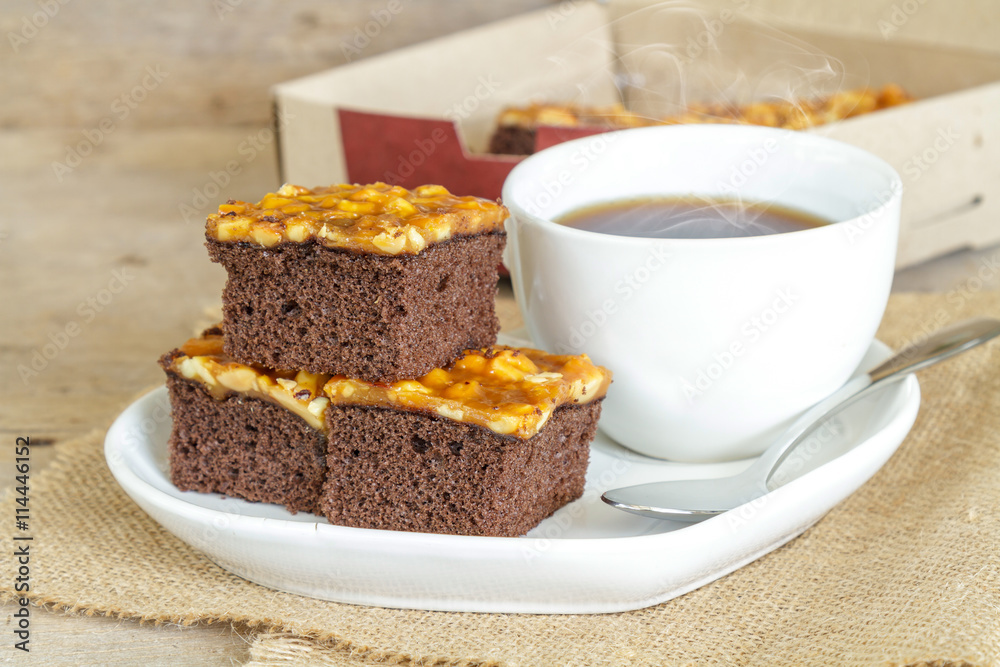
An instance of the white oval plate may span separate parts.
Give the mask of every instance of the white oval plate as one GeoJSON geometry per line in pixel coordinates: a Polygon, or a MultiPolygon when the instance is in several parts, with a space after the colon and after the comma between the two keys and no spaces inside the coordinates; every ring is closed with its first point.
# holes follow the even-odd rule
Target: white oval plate
{"type": "MultiPolygon", "coordinates": [[[[792,480],[758,500],[693,526],[649,519],[613,510],[599,499],[607,488],[660,480],[732,475],[749,465],[749,461],[714,464],[680,464],[654,460],[627,451],[600,433],[593,443],[585,493],[521,538],[490,538],[371,530],[329,525],[324,518],[304,513],[293,515],[280,506],[177,490],[168,477],[167,442],[171,427],[166,389],[161,387],[136,401],[117,418],[106,436],[105,453],[111,471],[126,493],[159,524],[230,572],[270,588],[332,601],[399,608],[505,613],[599,613],[632,610],[660,603],[720,578],[793,539],[857,489],[887,461],[912,427],[920,404],[919,382],[912,376],[850,407],[836,419],[837,435],[820,450],[790,460],[782,470],[792,480]]],[[[887,347],[876,341],[860,368],[871,368],[890,354],[887,347]]]]}

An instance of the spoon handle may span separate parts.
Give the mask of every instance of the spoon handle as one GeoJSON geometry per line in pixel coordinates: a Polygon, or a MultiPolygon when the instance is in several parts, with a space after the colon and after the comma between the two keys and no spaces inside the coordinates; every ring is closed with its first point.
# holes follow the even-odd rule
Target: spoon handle
{"type": "Polygon", "coordinates": [[[988,318],[976,318],[935,332],[922,341],[907,347],[868,373],[855,378],[805,412],[786,430],[781,439],[764,452],[753,467],[765,472],[764,477],[765,483],[769,482],[777,467],[819,426],[828,418],[880,387],[901,380],[909,374],[960,353],[1000,334],[1000,320],[988,318]]]}

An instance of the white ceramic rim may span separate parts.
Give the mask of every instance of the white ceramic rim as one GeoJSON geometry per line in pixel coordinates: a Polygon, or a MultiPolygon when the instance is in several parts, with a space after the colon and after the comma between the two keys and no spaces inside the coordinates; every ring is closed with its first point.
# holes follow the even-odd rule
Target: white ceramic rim
{"type": "MultiPolygon", "coordinates": [[[[804,131],[755,126],[714,124],[690,124],[627,129],[592,135],[557,144],[529,156],[516,165],[504,182],[501,199],[514,218],[534,222],[552,233],[578,239],[600,237],[601,242],[628,246],[643,247],[651,241],[667,242],[685,245],[713,244],[721,246],[762,245],[788,242],[789,238],[797,238],[804,234],[840,233],[839,228],[866,217],[879,215],[886,209],[899,203],[903,189],[902,181],[897,171],[886,161],[863,149],[844,142],[804,131]],[[851,159],[857,159],[876,171],[881,171],[893,196],[852,218],[834,221],[822,226],[778,234],[700,239],[678,238],[629,237],[584,230],[564,225],[528,212],[517,199],[513,183],[516,178],[523,178],[540,163],[548,161],[561,161],[566,164],[565,157],[600,136],[622,136],[637,137],[639,133],[658,134],[666,132],[677,133],[706,134],[719,132],[759,136],[761,143],[770,137],[778,139],[792,137],[800,145],[841,151],[851,159]]],[[[666,187],[663,194],[670,195],[670,189],[666,187]]]]}

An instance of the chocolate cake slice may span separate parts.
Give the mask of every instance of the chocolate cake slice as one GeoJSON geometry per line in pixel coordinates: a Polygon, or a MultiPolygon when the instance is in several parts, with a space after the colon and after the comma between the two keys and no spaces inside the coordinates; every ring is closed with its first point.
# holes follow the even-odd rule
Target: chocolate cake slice
{"type": "Polygon", "coordinates": [[[490,138],[489,152],[495,154],[528,155],[534,153],[536,132],[539,126],[564,127],[593,127],[609,129],[623,129],[650,125],[656,122],[628,111],[620,104],[601,107],[583,106],[571,104],[536,104],[519,107],[507,107],[498,115],[494,132],[490,138]]]}
{"type": "Polygon", "coordinates": [[[582,496],[590,444],[595,434],[600,411],[600,400],[583,405],[558,408],[540,433],[527,440],[497,434],[485,428],[427,414],[356,406],[333,405],[327,413],[332,435],[328,457],[329,473],[321,502],[321,510],[332,524],[392,530],[469,535],[513,537],[523,535],[559,508],[582,496]]]}
{"type": "Polygon", "coordinates": [[[331,401],[326,415],[330,434],[327,462],[328,475],[321,502],[322,511],[331,523],[365,528],[487,536],[521,536],[559,508],[582,495],[589,451],[611,375],[582,356],[557,356],[534,350],[498,346],[469,351],[445,369],[437,369],[418,380],[383,386],[334,376],[324,388],[331,401]]]}
{"type": "Polygon", "coordinates": [[[494,344],[499,325],[494,312],[498,266],[505,241],[503,224],[508,211],[497,203],[473,197],[456,197],[440,186],[421,186],[412,191],[380,183],[370,185],[340,185],[311,189],[289,185],[253,204],[231,201],[208,218],[206,236],[210,258],[226,267],[228,278],[223,295],[226,352],[240,363],[345,375],[384,383],[418,376],[453,360],[463,349],[494,344]]]}
{"type": "Polygon", "coordinates": [[[166,372],[173,424],[168,446],[171,480],[180,490],[219,493],[248,500],[284,505],[289,511],[319,513],[319,497],[324,479],[327,435],[324,414],[328,399],[319,395],[328,376],[305,373],[279,372],[238,364],[224,354],[221,331],[215,327],[161,358],[160,363],[166,372]]]}
{"type": "Polygon", "coordinates": [[[572,104],[537,103],[503,109],[497,119],[497,126],[491,138],[490,153],[521,155],[533,154],[537,129],[541,126],[570,127],[593,127],[619,130],[643,126],[697,123],[730,123],[760,125],[788,129],[805,129],[900,105],[914,100],[899,84],[886,84],[881,89],[861,88],[838,91],[831,95],[809,99],[778,99],[754,102],[740,106],[727,103],[694,103],[678,109],[676,113],[657,118],[644,116],[628,111],[620,104],[604,107],[595,107],[572,104]]]}
{"type": "Polygon", "coordinates": [[[160,359],[167,373],[174,424],[169,442],[171,479],[179,489],[221,493],[247,500],[283,504],[291,510],[322,513],[331,523],[366,528],[490,536],[521,536],[554,511],[582,494],[589,450],[611,375],[582,356],[555,356],[535,350],[495,346],[466,351],[456,362],[418,378],[389,384],[242,365],[225,354],[219,330],[212,330],[160,359]]]}

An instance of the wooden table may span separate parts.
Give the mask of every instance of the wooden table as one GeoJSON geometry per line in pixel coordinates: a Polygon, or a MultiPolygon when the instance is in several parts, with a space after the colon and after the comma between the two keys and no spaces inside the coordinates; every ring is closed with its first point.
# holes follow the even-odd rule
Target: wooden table
{"type": "MultiPolygon", "coordinates": [[[[182,129],[116,133],[60,181],[50,166],[79,135],[78,131],[26,130],[0,132],[0,155],[18,157],[0,164],[0,282],[4,287],[4,316],[0,325],[0,435],[11,446],[17,436],[30,435],[33,443],[32,473],[37,475],[58,452],[60,442],[106,425],[132,395],[163,380],[155,359],[183,339],[218,318],[224,271],[207,260],[201,226],[208,207],[198,211],[199,219],[185,221],[179,207],[192,202],[193,192],[210,182],[211,172],[238,156],[237,148],[253,129],[182,129]]],[[[15,652],[8,637],[0,647],[2,659],[33,664],[226,665],[243,663],[248,657],[250,631],[216,623],[192,628],[140,626],[137,622],[103,618],[72,617],[35,609],[32,618],[32,653],[15,652]]],[[[963,288],[984,259],[1000,256],[997,248],[956,254],[897,274],[896,290],[947,290],[963,288]]],[[[278,185],[273,146],[249,161],[225,192],[229,197],[253,199],[278,185]]],[[[519,327],[520,318],[508,287],[497,302],[504,327],[519,327]]],[[[12,446],[0,448],[0,484],[7,487],[14,477],[12,446]]],[[[985,288],[1000,289],[1000,280],[994,275],[985,288]]]]}

